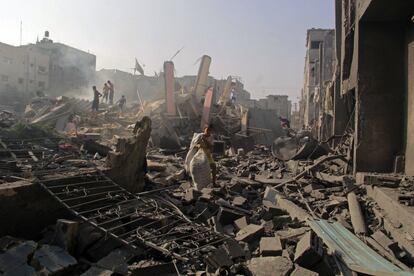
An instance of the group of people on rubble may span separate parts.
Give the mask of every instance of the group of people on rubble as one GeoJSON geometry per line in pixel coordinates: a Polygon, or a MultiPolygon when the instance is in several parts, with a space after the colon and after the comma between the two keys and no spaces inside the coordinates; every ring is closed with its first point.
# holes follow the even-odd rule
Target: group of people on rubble
{"type": "MultiPolygon", "coordinates": [[[[99,108],[100,99],[98,98],[102,97],[102,102],[104,102],[110,105],[113,105],[114,95],[115,91],[114,90],[114,85],[109,79],[104,85],[101,93],[97,90],[96,86],[93,86],[93,91],[92,112],[98,112],[99,108]]],[[[121,114],[126,104],[126,98],[123,94],[122,97],[115,103],[119,107],[121,114]]]]}

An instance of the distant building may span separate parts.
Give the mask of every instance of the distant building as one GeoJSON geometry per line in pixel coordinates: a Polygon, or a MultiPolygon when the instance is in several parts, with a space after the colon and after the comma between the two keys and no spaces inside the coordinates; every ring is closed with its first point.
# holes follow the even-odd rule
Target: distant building
{"type": "Polygon", "coordinates": [[[0,93],[8,92],[13,93],[13,92],[26,93],[34,93],[38,91],[44,91],[48,89],[49,85],[49,64],[50,60],[48,55],[39,50],[35,47],[31,45],[25,46],[14,46],[2,43],[0,43],[0,93]]]}
{"type": "Polygon", "coordinates": [[[158,99],[164,95],[164,83],[160,77],[154,76],[132,75],[134,74],[123,71],[115,69],[102,69],[96,72],[96,76],[95,83],[99,91],[101,91],[103,84],[109,80],[114,84],[115,92],[114,98],[115,100],[119,99],[124,94],[129,102],[135,101],[139,101],[137,90],[139,92],[142,100],[153,100],[158,99]]]}
{"type": "Polygon", "coordinates": [[[268,95],[266,98],[257,100],[253,99],[248,100],[244,105],[245,106],[249,108],[253,108],[265,110],[271,110],[276,111],[277,116],[282,116],[289,119],[291,115],[291,101],[288,100],[288,96],[286,95],[268,95]]]}
{"type": "Polygon", "coordinates": [[[57,43],[50,39],[49,38],[49,32],[45,31],[45,37],[40,41],[36,42],[36,44],[30,44],[23,47],[33,47],[49,56],[49,64],[48,68],[50,81],[49,86],[49,94],[56,96],[61,95],[69,91],[83,88],[90,85],[94,80],[96,68],[96,56],[87,52],[83,51],[61,43],[57,43]]]}
{"type": "Polygon", "coordinates": [[[319,136],[318,131],[322,117],[323,110],[320,107],[324,97],[325,90],[328,85],[328,82],[332,80],[335,66],[335,30],[327,29],[311,29],[307,31],[306,46],[306,52],[304,72],[304,86],[302,92],[302,98],[300,110],[303,120],[301,123],[307,127],[312,127],[314,131],[315,136],[319,136]]]}
{"type": "Polygon", "coordinates": [[[0,91],[13,91],[29,93],[33,93],[41,91],[53,96],[59,96],[73,90],[84,88],[92,83],[95,77],[96,63],[96,56],[61,43],[56,43],[49,39],[49,33],[45,31],[45,36],[41,41],[37,41],[36,44],[31,44],[19,46],[14,46],[0,43],[0,91]]]}

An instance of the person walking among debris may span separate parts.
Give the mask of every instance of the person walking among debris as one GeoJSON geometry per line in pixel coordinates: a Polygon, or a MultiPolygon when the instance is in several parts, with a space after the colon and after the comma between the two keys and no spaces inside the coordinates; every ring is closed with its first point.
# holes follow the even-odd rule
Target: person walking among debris
{"type": "Polygon", "coordinates": [[[91,87],[93,88],[94,96],[92,104],[92,111],[94,112],[98,112],[99,106],[99,97],[103,96],[102,95],[96,88],[96,86],[91,87]]]}
{"type": "Polygon", "coordinates": [[[296,134],[296,132],[290,128],[290,121],[288,119],[281,116],[279,116],[279,118],[280,124],[282,128],[286,133],[287,136],[290,137],[294,137],[296,134]]]}
{"type": "Polygon", "coordinates": [[[113,83],[109,80],[107,82],[109,89],[109,102],[112,106],[113,103],[114,95],[114,87],[113,83]]]}
{"type": "Polygon", "coordinates": [[[123,109],[126,104],[126,98],[123,94],[122,97],[115,103],[118,104],[120,111],[120,115],[123,111],[123,109]]]}
{"type": "Polygon", "coordinates": [[[290,128],[290,121],[288,119],[281,116],[279,116],[279,118],[280,124],[283,129],[290,128]]]}
{"type": "Polygon", "coordinates": [[[102,91],[103,93],[102,102],[105,101],[105,103],[108,103],[109,87],[107,83],[104,83],[104,86],[102,91]]]}

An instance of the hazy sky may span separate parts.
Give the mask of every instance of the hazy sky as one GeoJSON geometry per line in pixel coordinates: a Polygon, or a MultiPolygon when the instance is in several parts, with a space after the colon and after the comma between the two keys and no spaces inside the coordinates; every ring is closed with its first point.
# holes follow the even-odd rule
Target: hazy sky
{"type": "Polygon", "coordinates": [[[240,76],[254,98],[262,97],[268,94],[288,94],[294,102],[300,93],[303,80],[306,30],[310,28],[334,28],[334,1],[330,0],[32,0],[28,1],[16,0],[0,0],[0,6],[3,7],[0,18],[0,42],[18,45],[20,40],[20,20],[23,20],[23,44],[36,41],[37,37],[42,38],[45,30],[49,30],[51,39],[94,53],[97,57],[97,70],[104,68],[114,68],[127,71],[133,66],[136,56],[149,76],[160,70],[164,61],[169,59],[179,48],[184,47],[182,51],[174,60],[177,76],[196,74],[198,69],[197,61],[204,53],[212,57],[210,75],[219,78],[233,75],[240,76]]]}

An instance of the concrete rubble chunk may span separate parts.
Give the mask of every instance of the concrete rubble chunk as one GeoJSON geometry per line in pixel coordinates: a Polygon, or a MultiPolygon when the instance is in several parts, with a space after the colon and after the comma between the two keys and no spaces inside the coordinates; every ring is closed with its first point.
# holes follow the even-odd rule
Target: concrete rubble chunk
{"type": "Polygon", "coordinates": [[[80,275],[83,276],[109,276],[113,275],[113,271],[109,270],[94,266],[93,266],[90,268],[82,274],[80,275]]]}
{"type": "Polygon", "coordinates": [[[238,232],[235,239],[238,241],[250,242],[259,238],[264,235],[264,227],[260,225],[250,224],[249,224],[238,232]]]}
{"type": "Polygon", "coordinates": [[[351,220],[354,231],[357,234],[365,234],[367,231],[365,220],[364,216],[362,212],[361,207],[358,200],[356,195],[354,192],[350,192],[347,196],[350,215],[351,216],[351,220]]]}
{"type": "Polygon", "coordinates": [[[302,237],[306,232],[310,230],[310,228],[306,227],[303,227],[299,228],[290,228],[286,230],[282,230],[276,231],[276,234],[282,241],[292,239],[297,239],[302,237]]]}
{"type": "Polygon", "coordinates": [[[68,252],[73,254],[75,249],[76,242],[76,238],[78,233],[78,229],[79,223],[75,221],[72,221],[64,219],[59,219],[56,224],[55,235],[55,242],[54,244],[67,250],[68,252]]]}
{"type": "Polygon", "coordinates": [[[128,273],[128,266],[127,262],[134,256],[134,253],[129,248],[123,247],[124,248],[120,248],[113,251],[103,258],[99,260],[96,264],[96,266],[105,269],[112,271],[119,274],[123,274],[124,275],[128,273]]]}
{"type": "Polygon", "coordinates": [[[260,252],[261,256],[280,256],[282,253],[283,248],[282,247],[281,241],[279,237],[262,237],[260,241],[260,252]]]}
{"type": "Polygon", "coordinates": [[[231,258],[232,260],[246,257],[246,253],[243,247],[236,241],[232,239],[231,239],[227,241],[226,241],[224,245],[227,252],[231,258]]]}
{"type": "Polygon", "coordinates": [[[249,224],[247,219],[246,216],[244,216],[234,221],[234,224],[237,229],[240,230],[247,226],[249,224]]]}
{"type": "Polygon", "coordinates": [[[151,119],[144,116],[142,120],[137,122],[134,129],[134,135],[131,137],[118,139],[116,146],[116,150],[112,152],[109,152],[106,160],[106,164],[109,169],[107,172],[108,176],[114,180],[117,183],[124,186],[124,188],[133,193],[141,191],[144,185],[144,181],[146,162],[146,149],[151,133],[151,119]]]}
{"type": "Polygon", "coordinates": [[[304,192],[308,194],[311,194],[312,191],[321,189],[325,188],[324,186],[319,184],[313,183],[312,183],[308,185],[303,188],[304,192]]]}
{"type": "Polygon", "coordinates": [[[205,259],[205,261],[210,271],[215,271],[220,268],[223,267],[229,267],[233,265],[233,262],[230,257],[224,246],[217,248],[215,251],[208,255],[205,259]]]}
{"type": "Polygon", "coordinates": [[[217,214],[217,218],[219,222],[223,225],[231,224],[232,223],[236,220],[244,216],[244,214],[235,210],[228,208],[224,207],[220,207],[218,212],[217,214]]]}
{"type": "Polygon", "coordinates": [[[318,276],[319,274],[319,273],[309,270],[298,265],[295,265],[295,269],[294,270],[290,275],[291,276],[318,276]]]}
{"type": "Polygon", "coordinates": [[[284,210],[289,214],[291,218],[296,219],[300,221],[305,221],[309,218],[311,218],[311,217],[307,211],[302,208],[286,198],[279,194],[277,194],[276,197],[277,204],[276,205],[280,208],[284,210]]]}
{"type": "Polygon", "coordinates": [[[381,231],[377,231],[370,236],[381,245],[384,249],[392,251],[393,253],[397,253],[400,249],[397,242],[392,241],[392,240],[381,231]]]}
{"type": "Polygon", "coordinates": [[[246,204],[247,200],[247,199],[241,196],[237,196],[233,199],[232,204],[235,206],[240,207],[246,204]]]}
{"type": "Polygon", "coordinates": [[[37,275],[34,268],[27,264],[30,256],[35,252],[37,245],[34,241],[26,241],[16,246],[11,248],[4,253],[0,255],[0,275],[24,275],[31,276],[37,275]]]}
{"type": "Polygon", "coordinates": [[[314,232],[308,231],[300,240],[297,245],[294,257],[294,262],[306,268],[310,268],[314,265],[320,261],[323,253],[322,243],[317,236],[312,233],[314,232]]]}
{"type": "Polygon", "coordinates": [[[273,275],[282,276],[287,276],[293,269],[293,265],[290,259],[280,256],[275,257],[261,257],[253,258],[248,262],[247,266],[249,270],[253,276],[269,276],[273,275]]]}
{"type": "Polygon", "coordinates": [[[44,245],[35,252],[32,259],[31,264],[34,267],[43,275],[54,275],[54,274],[67,272],[71,267],[77,264],[76,259],[70,255],[63,249],[56,246],[44,245]]]}

